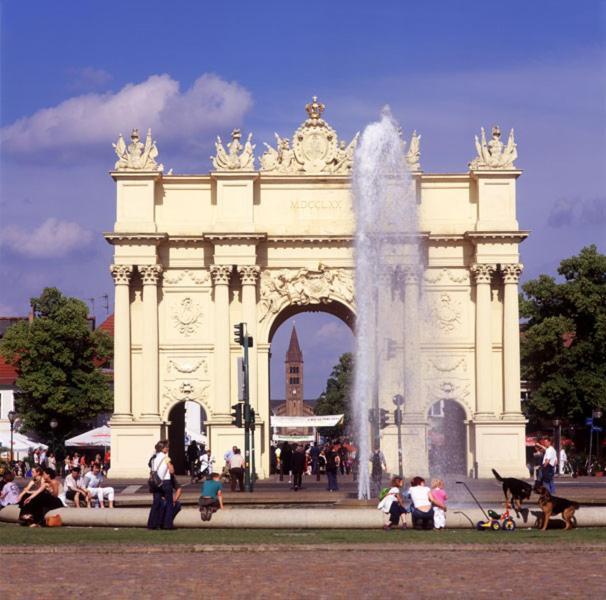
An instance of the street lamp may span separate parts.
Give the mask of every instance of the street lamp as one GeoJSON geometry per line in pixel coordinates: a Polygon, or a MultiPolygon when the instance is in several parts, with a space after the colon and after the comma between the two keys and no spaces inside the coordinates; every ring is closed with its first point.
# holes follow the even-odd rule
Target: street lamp
{"type": "Polygon", "coordinates": [[[49,424],[51,428],[53,439],[53,445],[52,450],[55,454],[55,456],[57,451],[56,444],[56,430],[59,424],[58,420],[54,417],[50,420],[49,424]]]}
{"type": "Polygon", "coordinates": [[[14,425],[16,420],[17,414],[14,410],[9,411],[7,416],[10,424],[10,462],[12,466],[14,459],[14,444],[13,440],[14,432],[14,425]]]}
{"type": "Polygon", "coordinates": [[[398,452],[398,473],[399,477],[403,477],[403,468],[402,445],[401,427],[402,423],[402,407],[405,401],[404,397],[400,394],[396,394],[393,398],[393,402],[396,407],[394,411],[394,420],[397,426],[398,452]]]}

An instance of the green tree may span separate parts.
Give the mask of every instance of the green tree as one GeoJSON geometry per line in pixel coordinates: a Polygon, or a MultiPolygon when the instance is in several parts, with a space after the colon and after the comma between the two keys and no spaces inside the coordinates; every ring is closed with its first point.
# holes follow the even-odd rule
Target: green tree
{"type": "Polygon", "coordinates": [[[100,331],[91,332],[87,318],[87,307],[81,300],[64,296],[57,288],[46,288],[38,298],[31,299],[34,317],[32,321],[21,321],[9,328],[0,342],[0,354],[16,368],[18,376],[16,384],[21,393],[17,396],[16,405],[24,430],[34,432],[46,439],[61,441],[101,413],[112,410],[113,400],[107,379],[97,366],[109,360],[112,354],[112,341],[110,336],[100,331]],[[53,433],[49,424],[53,417],[58,421],[57,430],[53,433]]]}
{"type": "Polygon", "coordinates": [[[578,255],[561,261],[558,271],[563,280],[557,281],[546,274],[524,284],[520,307],[521,315],[528,319],[521,340],[522,377],[530,382],[531,394],[527,409],[530,420],[537,422],[546,417],[564,418],[579,423],[595,408],[606,406],[606,256],[598,252],[595,244],[582,249],[578,255]]]}
{"type": "Polygon", "coordinates": [[[353,357],[351,353],[345,353],[339,357],[339,363],[333,367],[331,374],[327,381],[325,390],[318,399],[315,405],[314,411],[316,415],[324,415],[345,414],[344,419],[341,425],[329,428],[320,428],[322,434],[329,436],[338,436],[348,429],[351,417],[350,404],[350,398],[353,381],[353,357]]]}

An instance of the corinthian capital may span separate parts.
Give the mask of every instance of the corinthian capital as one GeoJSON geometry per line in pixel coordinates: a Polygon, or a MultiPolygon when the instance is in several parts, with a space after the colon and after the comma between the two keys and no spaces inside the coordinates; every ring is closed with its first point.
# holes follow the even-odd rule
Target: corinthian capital
{"type": "Polygon", "coordinates": [[[163,268],[159,265],[141,265],[137,267],[142,279],[143,285],[156,285],[158,284],[163,268]]]}
{"type": "Polygon", "coordinates": [[[128,285],[131,277],[133,268],[132,265],[112,264],[110,267],[110,271],[114,280],[115,285],[123,284],[128,285]]]}
{"type": "Polygon", "coordinates": [[[407,266],[402,268],[401,275],[402,273],[402,279],[405,285],[418,284],[420,278],[419,271],[417,267],[407,266]]]}
{"type": "Polygon", "coordinates": [[[509,264],[505,264],[501,265],[501,269],[504,283],[509,284],[516,284],[519,282],[519,278],[523,270],[523,265],[520,263],[513,263],[509,264]]]}
{"type": "Polygon", "coordinates": [[[212,265],[210,268],[212,279],[214,285],[228,285],[232,269],[232,265],[212,265]]]}
{"type": "Polygon", "coordinates": [[[495,271],[495,265],[491,264],[485,264],[477,263],[471,266],[471,272],[475,279],[476,284],[481,283],[490,283],[492,275],[495,271]]]}
{"type": "Polygon", "coordinates": [[[238,266],[237,270],[239,274],[243,285],[256,285],[260,270],[259,266],[253,265],[247,265],[245,266],[238,266]]]}

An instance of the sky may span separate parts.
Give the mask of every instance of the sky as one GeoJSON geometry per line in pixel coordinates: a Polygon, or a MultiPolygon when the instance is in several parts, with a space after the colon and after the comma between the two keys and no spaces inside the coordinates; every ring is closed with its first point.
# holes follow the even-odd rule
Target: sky
{"type": "MultiPolygon", "coordinates": [[[[518,181],[518,221],[532,235],[521,246],[524,280],[555,271],[559,262],[592,242],[606,252],[606,1],[589,0],[581,2],[511,0],[505,3],[470,0],[360,2],[356,0],[334,0],[329,3],[244,2],[212,3],[201,0],[103,2],[2,1],[0,11],[0,315],[26,315],[30,298],[50,284],[83,299],[94,298],[97,318],[105,317],[102,295],[114,293],[108,267],[112,251],[100,234],[111,229],[115,218],[114,185],[108,174],[115,160],[111,144],[120,132],[151,127],[164,165],[178,172],[206,173],[215,135],[226,137],[234,126],[253,132],[258,148],[277,131],[288,137],[304,118],[303,107],[314,93],[327,105],[325,117],[345,140],[377,118],[382,105],[388,104],[406,132],[416,129],[422,136],[421,163],[425,172],[464,172],[474,155],[473,136],[496,123],[505,131],[515,127],[522,176],[518,181]]],[[[340,323],[328,315],[300,315],[296,320],[311,333],[302,335],[309,356],[319,356],[312,348],[324,349],[306,395],[317,396],[338,355],[352,344],[347,332],[322,341],[323,325],[340,323]]],[[[282,362],[291,326],[290,320],[277,332],[273,352],[282,362]]],[[[274,367],[274,390],[283,388],[274,367]]]]}

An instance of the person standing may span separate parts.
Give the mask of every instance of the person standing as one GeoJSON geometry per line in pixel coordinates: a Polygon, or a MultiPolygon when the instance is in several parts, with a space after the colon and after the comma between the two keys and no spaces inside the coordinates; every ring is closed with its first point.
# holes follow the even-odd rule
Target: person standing
{"type": "Polygon", "coordinates": [[[378,497],[381,490],[383,471],[386,470],[386,463],[385,458],[380,448],[375,448],[371,456],[371,496],[378,497]]]}
{"type": "Polygon", "coordinates": [[[567,454],[563,446],[560,450],[559,459],[559,473],[560,475],[564,475],[565,473],[568,461],[567,454]]]}
{"type": "Polygon", "coordinates": [[[551,495],[555,494],[554,476],[558,460],[555,448],[554,449],[550,438],[545,438],[542,446],[545,450],[542,466],[543,475],[542,484],[548,490],[551,495]]]}
{"type": "Polygon", "coordinates": [[[292,448],[289,443],[285,441],[282,446],[280,457],[281,464],[280,477],[280,481],[284,480],[283,479],[283,475],[286,474],[289,476],[289,483],[291,483],[292,459],[292,448]]]}
{"type": "Polygon", "coordinates": [[[173,529],[173,509],[173,488],[171,477],[174,473],[174,468],[168,453],[169,445],[166,440],[161,440],[156,444],[155,449],[156,453],[150,460],[149,465],[151,470],[156,472],[162,483],[159,488],[153,490],[153,503],[149,514],[147,526],[148,529],[173,529]]]}
{"type": "Polygon", "coordinates": [[[245,464],[244,459],[239,448],[234,447],[234,453],[231,458],[229,464],[229,468],[231,484],[231,491],[236,492],[236,483],[238,484],[239,492],[244,492],[244,468],[245,464]]]}
{"type": "Polygon", "coordinates": [[[302,487],[302,476],[304,471],[305,465],[305,453],[302,446],[300,445],[296,447],[294,454],[293,453],[291,461],[293,477],[293,487],[294,491],[298,491],[298,489],[302,487]]]}
{"type": "Polygon", "coordinates": [[[215,460],[211,453],[210,447],[204,449],[199,458],[199,478],[209,478],[212,473],[213,473],[215,460]]]}
{"type": "Polygon", "coordinates": [[[318,444],[314,442],[310,449],[310,454],[312,471],[312,475],[318,475],[318,461],[320,453],[320,448],[318,444]]]}
{"type": "Polygon", "coordinates": [[[326,457],[326,471],[328,483],[327,488],[329,492],[338,491],[338,485],[337,474],[340,460],[337,452],[331,445],[325,453],[326,457]]]}

